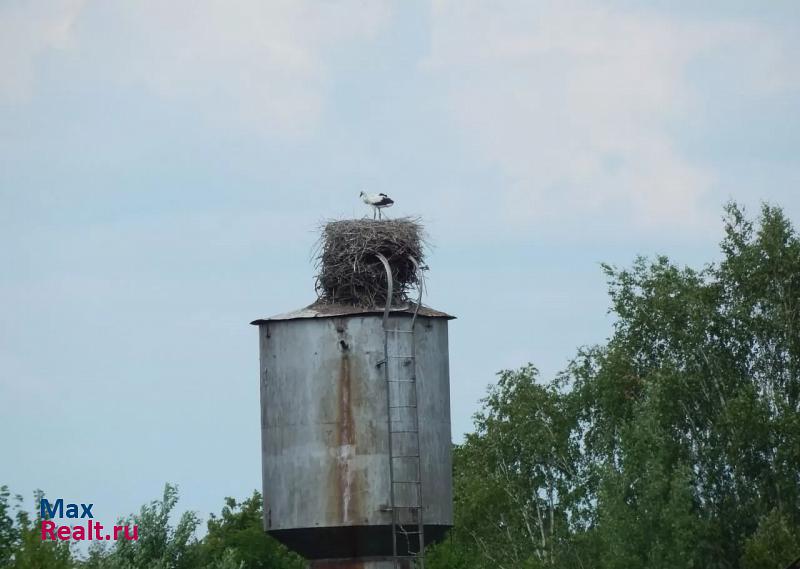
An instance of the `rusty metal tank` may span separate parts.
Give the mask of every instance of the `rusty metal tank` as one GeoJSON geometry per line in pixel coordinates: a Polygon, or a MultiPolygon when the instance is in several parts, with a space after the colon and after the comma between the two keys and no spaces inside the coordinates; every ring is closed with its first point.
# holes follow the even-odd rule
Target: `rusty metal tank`
{"type": "MultiPolygon", "coordinates": [[[[383,312],[336,305],[312,305],[304,309],[251,322],[259,327],[260,345],[262,453],[265,530],[294,551],[311,560],[352,560],[359,567],[383,567],[381,560],[392,555],[392,517],[386,506],[390,503],[389,438],[386,377],[381,367],[384,357],[383,312]]],[[[448,321],[454,317],[426,307],[420,307],[410,341],[414,342],[418,404],[420,471],[425,539],[427,544],[440,540],[452,523],[451,432],[449,390],[448,321]]],[[[413,315],[409,305],[391,310],[388,317],[390,326],[408,325],[413,315]]],[[[350,567],[350,561],[326,561],[311,567],[350,567]]]]}

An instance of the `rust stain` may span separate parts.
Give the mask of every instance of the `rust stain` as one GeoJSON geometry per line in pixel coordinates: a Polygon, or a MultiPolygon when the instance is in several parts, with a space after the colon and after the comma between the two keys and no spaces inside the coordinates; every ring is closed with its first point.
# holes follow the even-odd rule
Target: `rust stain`
{"type": "Polygon", "coordinates": [[[344,353],[341,359],[339,382],[339,411],[338,434],[338,489],[341,502],[339,510],[341,514],[341,522],[348,523],[352,521],[351,512],[351,505],[353,494],[353,475],[351,461],[355,453],[355,434],[352,409],[352,380],[349,354],[344,353]]]}
{"type": "Polygon", "coordinates": [[[354,462],[357,452],[357,434],[354,410],[359,403],[358,390],[358,374],[354,371],[356,359],[351,356],[351,341],[347,334],[346,319],[336,319],[335,324],[340,355],[336,389],[337,404],[337,414],[332,452],[334,458],[330,473],[328,498],[330,521],[335,524],[348,525],[363,523],[359,518],[361,510],[360,492],[363,486],[363,473],[357,470],[354,462]]]}

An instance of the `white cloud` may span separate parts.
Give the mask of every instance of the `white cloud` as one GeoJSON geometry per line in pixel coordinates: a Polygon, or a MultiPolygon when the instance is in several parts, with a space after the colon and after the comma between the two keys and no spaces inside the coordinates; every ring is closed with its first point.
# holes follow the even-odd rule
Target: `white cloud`
{"type": "Polygon", "coordinates": [[[82,80],[97,81],[99,91],[105,83],[144,87],[159,96],[202,112],[198,120],[244,121],[257,130],[279,131],[283,134],[301,134],[314,126],[324,108],[329,75],[328,64],[335,49],[373,38],[391,15],[387,1],[342,0],[321,3],[310,0],[242,0],[231,2],[212,0],[144,0],[118,3],[94,2],[87,6],[76,25],[77,10],[67,11],[59,1],[40,11],[48,17],[43,20],[26,8],[6,8],[12,20],[22,23],[26,31],[6,40],[3,63],[7,80],[0,88],[10,92],[30,83],[35,54],[64,40],[67,33],[76,45],[82,80]],[[69,12],[69,20],[61,12],[69,12]]]}
{"type": "Polygon", "coordinates": [[[753,89],[778,89],[786,85],[791,65],[782,42],[754,25],[713,21],[693,22],[653,12],[622,12],[586,2],[541,3],[439,0],[434,6],[431,55],[423,66],[443,84],[449,109],[474,152],[501,171],[507,186],[496,193],[508,219],[521,223],[571,211],[579,216],[622,209],[633,225],[703,225],[709,213],[704,205],[713,188],[716,172],[681,152],[676,131],[685,127],[698,109],[698,94],[690,78],[691,66],[713,51],[749,51],[744,62],[756,76],[745,80],[754,83],[753,89]]]}
{"type": "Polygon", "coordinates": [[[224,116],[234,115],[260,129],[278,129],[285,133],[302,133],[314,125],[325,105],[326,87],[329,78],[326,63],[330,51],[347,44],[370,40],[390,17],[386,2],[366,2],[354,0],[320,3],[311,0],[266,2],[259,0],[232,2],[184,0],[167,3],[153,0],[148,2],[128,3],[122,17],[126,27],[136,30],[145,43],[134,47],[123,44],[115,46],[125,67],[119,71],[126,78],[144,83],[161,94],[180,100],[200,100],[207,111],[217,110],[224,116]]]}
{"type": "Polygon", "coordinates": [[[0,3],[0,101],[18,101],[28,96],[34,79],[37,59],[49,50],[64,50],[72,45],[74,38],[74,25],[86,3],[86,0],[52,0],[43,2],[32,2],[12,1],[0,3]]]}

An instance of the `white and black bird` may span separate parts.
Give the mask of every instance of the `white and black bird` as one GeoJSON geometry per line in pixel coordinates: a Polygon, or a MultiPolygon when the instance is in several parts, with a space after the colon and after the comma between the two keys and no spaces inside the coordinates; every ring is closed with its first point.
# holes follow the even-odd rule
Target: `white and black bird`
{"type": "Polygon", "coordinates": [[[373,209],[373,219],[377,216],[378,220],[382,218],[381,213],[381,209],[392,206],[395,202],[384,193],[370,194],[371,193],[360,192],[360,196],[364,203],[372,207],[373,209]]]}

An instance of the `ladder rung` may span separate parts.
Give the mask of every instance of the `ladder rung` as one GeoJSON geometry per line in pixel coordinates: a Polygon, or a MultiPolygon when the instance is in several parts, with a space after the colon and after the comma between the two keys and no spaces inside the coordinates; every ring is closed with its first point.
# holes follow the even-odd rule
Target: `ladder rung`
{"type": "Polygon", "coordinates": [[[387,384],[390,444],[394,440],[412,443],[403,449],[411,454],[389,455],[392,469],[400,468],[404,475],[417,476],[412,479],[390,480],[394,492],[404,494],[409,493],[417,496],[407,501],[419,502],[415,505],[391,505],[385,509],[392,512],[392,533],[395,546],[402,541],[406,542],[405,550],[393,556],[395,564],[407,560],[415,567],[423,563],[425,541],[423,520],[424,510],[422,502],[421,457],[419,440],[420,434],[418,388],[418,379],[415,372],[416,358],[414,347],[401,344],[399,334],[412,334],[409,338],[413,343],[414,329],[405,330],[398,329],[385,329],[386,342],[398,342],[392,348],[399,350],[409,349],[412,353],[408,354],[387,354],[381,364],[385,365],[386,379],[388,384],[411,384],[408,388],[402,387],[391,390],[387,384]],[[402,367],[408,367],[408,372],[398,372],[398,379],[389,378],[389,374],[394,372],[395,366],[388,364],[392,360],[406,360],[397,364],[402,367]],[[412,435],[411,439],[393,439],[392,435],[407,434],[412,435]],[[413,404],[392,404],[396,398],[399,402],[411,400],[413,404]],[[409,412],[391,412],[392,409],[409,409],[409,412]],[[413,490],[402,490],[409,487],[413,490]],[[391,338],[392,333],[397,337],[391,338]]]}

